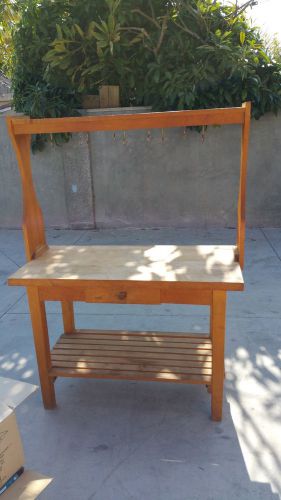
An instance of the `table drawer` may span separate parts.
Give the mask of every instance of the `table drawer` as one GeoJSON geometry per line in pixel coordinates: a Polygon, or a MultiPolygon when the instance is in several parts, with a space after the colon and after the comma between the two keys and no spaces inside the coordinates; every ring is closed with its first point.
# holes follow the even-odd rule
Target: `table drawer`
{"type": "Polygon", "coordinates": [[[85,289],[85,300],[86,302],[132,304],[160,304],[160,290],[154,287],[139,285],[134,285],[126,284],[125,286],[119,285],[111,285],[100,285],[94,288],[89,289],[85,289]]]}

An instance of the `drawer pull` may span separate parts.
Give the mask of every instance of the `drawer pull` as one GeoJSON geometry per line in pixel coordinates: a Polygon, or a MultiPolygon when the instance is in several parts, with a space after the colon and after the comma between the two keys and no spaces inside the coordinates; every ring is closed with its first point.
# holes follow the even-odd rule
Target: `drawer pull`
{"type": "Polygon", "coordinates": [[[120,300],[124,300],[127,296],[127,292],[125,291],[121,291],[118,293],[118,297],[120,300]]]}

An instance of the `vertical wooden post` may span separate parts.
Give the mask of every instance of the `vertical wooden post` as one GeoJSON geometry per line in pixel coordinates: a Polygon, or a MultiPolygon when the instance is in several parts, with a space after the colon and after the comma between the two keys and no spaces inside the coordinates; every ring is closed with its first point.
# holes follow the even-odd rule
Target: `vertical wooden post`
{"type": "Polygon", "coordinates": [[[61,304],[63,320],[64,329],[64,333],[69,334],[74,333],[75,331],[75,326],[74,311],[73,302],[67,301],[62,301],[61,304]]]}
{"type": "Polygon", "coordinates": [[[211,308],[211,321],[212,355],[212,382],[211,411],[212,420],[216,421],[220,421],[222,418],[223,394],[224,376],[224,356],[225,334],[225,324],[226,302],[226,291],[220,291],[214,290],[211,308]]]}
{"type": "Polygon", "coordinates": [[[245,110],[245,118],[242,127],[241,157],[240,171],[239,194],[238,202],[237,219],[237,259],[242,269],[244,267],[245,241],[245,232],[246,224],[245,220],[246,216],[246,188],[247,166],[248,153],[249,137],[250,130],[251,108],[251,102],[242,103],[245,110]]]}
{"type": "Polygon", "coordinates": [[[38,290],[36,287],[28,287],[27,292],[33,331],[34,341],[37,359],[42,396],[44,407],[47,409],[53,409],[56,405],[54,385],[54,380],[49,375],[49,371],[51,367],[51,361],[49,340],[47,322],[44,302],[40,301],[38,290]]]}
{"type": "MultiPolygon", "coordinates": [[[[7,116],[7,124],[9,133],[17,158],[22,182],[23,202],[23,230],[26,254],[28,260],[34,259],[43,251],[47,248],[45,233],[44,222],[41,208],[38,202],[33,182],[30,156],[31,144],[31,134],[17,135],[16,137],[14,134],[12,119],[14,118],[7,116]]],[[[30,120],[29,118],[23,118],[22,120],[29,124],[30,120]]]]}
{"type": "MultiPolygon", "coordinates": [[[[211,300],[210,309],[210,337],[212,340],[213,328],[213,309],[212,304],[213,298],[211,300]]],[[[212,384],[210,383],[211,384],[206,384],[207,391],[211,394],[212,392],[212,384]]],[[[213,297],[213,293],[212,292],[212,297],[213,297]]]]}

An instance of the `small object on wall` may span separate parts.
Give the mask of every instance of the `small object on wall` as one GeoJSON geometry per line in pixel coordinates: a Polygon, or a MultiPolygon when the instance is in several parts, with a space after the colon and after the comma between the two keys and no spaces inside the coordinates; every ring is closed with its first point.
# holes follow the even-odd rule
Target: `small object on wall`
{"type": "Polygon", "coordinates": [[[117,86],[111,85],[104,85],[100,87],[99,92],[100,108],[110,108],[119,107],[120,105],[120,90],[118,84],[117,86]]]}
{"type": "Polygon", "coordinates": [[[99,95],[96,95],[86,94],[82,96],[82,100],[81,101],[83,110],[84,109],[95,109],[100,108],[100,99],[99,95]]]}

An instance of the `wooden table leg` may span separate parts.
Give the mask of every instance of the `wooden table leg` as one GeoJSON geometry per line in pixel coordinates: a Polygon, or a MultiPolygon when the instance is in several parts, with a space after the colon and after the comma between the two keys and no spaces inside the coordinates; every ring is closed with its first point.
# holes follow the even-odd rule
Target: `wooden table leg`
{"type": "Polygon", "coordinates": [[[63,320],[64,328],[64,333],[68,334],[76,332],[75,331],[75,324],[74,313],[73,302],[69,301],[62,301],[61,304],[63,320]]]}
{"type": "Polygon", "coordinates": [[[212,349],[212,373],[211,412],[212,420],[216,421],[220,421],[222,418],[223,394],[224,378],[224,354],[225,332],[226,291],[213,291],[211,310],[211,327],[212,349]]]}
{"type": "Polygon", "coordinates": [[[54,385],[54,380],[49,375],[49,370],[51,366],[50,350],[47,321],[44,302],[40,301],[37,287],[28,287],[27,292],[28,298],[33,331],[34,341],[37,359],[40,382],[43,402],[46,409],[51,409],[56,407],[56,403],[54,385]]]}

